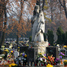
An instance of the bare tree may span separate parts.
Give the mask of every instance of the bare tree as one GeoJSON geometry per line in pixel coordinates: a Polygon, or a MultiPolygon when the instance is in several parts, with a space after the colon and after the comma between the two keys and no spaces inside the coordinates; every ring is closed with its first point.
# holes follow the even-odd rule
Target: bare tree
{"type": "Polygon", "coordinates": [[[0,6],[1,10],[0,17],[1,21],[0,19],[1,28],[1,32],[2,34],[0,36],[2,36],[0,40],[0,45],[3,45],[4,43],[5,35],[6,31],[7,19],[6,9],[7,11],[6,6],[9,1],[10,0],[0,0],[0,6]]]}
{"type": "Polygon", "coordinates": [[[66,0],[59,0],[60,5],[64,8],[64,10],[66,18],[67,18],[67,11],[66,0]]]}

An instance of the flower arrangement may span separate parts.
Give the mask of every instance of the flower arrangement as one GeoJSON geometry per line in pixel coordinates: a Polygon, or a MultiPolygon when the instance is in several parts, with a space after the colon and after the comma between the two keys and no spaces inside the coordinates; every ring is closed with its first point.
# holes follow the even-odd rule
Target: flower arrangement
{"type": "Polygon", "coordinates": [[[22,62],[27,62],[27,55],[24,51],[23,53],[21,53],[19,57],[22,58],[20,59],[24,61],[22,62]]]}
{"type": "Polygon", "coordinates": [[[7,49],[3,50],[6,51],[8,54],[9,52],[9,50],[7,49]]]}
{"type": "Polygon", "coordinates": [[[51,56],[48,56],[47,59],[47,64],[50,64],[55,65],[55,60],[54,62],[55,56],[54,58],[52,54],[51,56]]]}
{"type": "Polygon", "coordinates": [[[60,63],[60,59],[58,58],[55,59],[56,64],[60,63]]]}
{"type": "Polygon", "coordinates": [[[1,49],[4,50],[5,46],[1,46],[1,49]]]}
{"type": "Polygon", "coordinates": [[[60,59],[64,58],[65,55],[63,55],[65,54],[61,52],[59,53],[60,59]]]}
{"type": "Polygon", "coordinates": [[[67,45],[62,46],[66,49],[67,49],[67,45]]]}
{"type": "Polygon", "coordinates": [[[11,51],[11,53],[14,53],[14,51],[11,51]]]}
{"type": "Polygon", "coordinates": [[[11,58],[11,55],[6,56],[9,58],[11,58]]]}
{"type": "Polygon", "coordinates": [[[36,61],[41,62],[41,63],[45,62],[46,56],[45,55],[43,56],[41,52],[40,52],[37,57],[36,61]]]}
{"type": "Polygon", "coordinates": [[[3,57],[0,57],[0,61],[2,58],[3,57]]]}
{"type": "Polygon", "coordinates": [[[0,57],[3,58],[4,58],[5,54],[1,54],[0,57]]]}
{"type": "Polygon", "coordinates": [[[9,52],[11,53],[12,56],[14,53],[14,51],[9,52]]]}
{"type": "Polygon", "coordinates": [[[67,60],[64,60],[64,65],[67,65],[67,60]]]}
{"type": "Polygon", "coordinates": [[[12,64],[9,64],[9,67],[15,66],[16,67],[18,65],[14,63],[10,63],[12,64]]]}
{"type": "Polygon", "coordinates": [[[18,48],[20,48],[19,46],[18,48]]]}
{"type": "Polygon", "coordinates": [[[23,55],[23,57],[27,57],[27,54],[24,52],[20,54],[21,58],[23,55]]]}
{"type": "Polygon", "coordinates": [[[18,51],[20,51],[20,47],[18,47],[18,51]]]}

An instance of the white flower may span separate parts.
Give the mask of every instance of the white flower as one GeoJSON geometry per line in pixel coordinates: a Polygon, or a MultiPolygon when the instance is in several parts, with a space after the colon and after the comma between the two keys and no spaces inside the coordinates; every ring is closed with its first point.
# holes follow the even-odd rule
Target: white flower
{"type": "Polygon", "coordinates": [[[40,61],[42,61],[42,58],[40,58],[40,61]]]}

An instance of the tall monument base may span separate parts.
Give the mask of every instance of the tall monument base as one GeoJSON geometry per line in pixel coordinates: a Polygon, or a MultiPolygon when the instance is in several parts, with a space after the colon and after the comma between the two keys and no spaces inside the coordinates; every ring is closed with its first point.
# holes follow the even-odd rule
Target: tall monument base
{"type": "Polygon", "coordinates": [[[48,41],[43,41],[45,42],[30,42],[30,48],[32,45],[32,48],[37,49],[37,54],[41,52],[43,54],[47,53],[46,52],[46,47],[48,47],[48,41]]]}

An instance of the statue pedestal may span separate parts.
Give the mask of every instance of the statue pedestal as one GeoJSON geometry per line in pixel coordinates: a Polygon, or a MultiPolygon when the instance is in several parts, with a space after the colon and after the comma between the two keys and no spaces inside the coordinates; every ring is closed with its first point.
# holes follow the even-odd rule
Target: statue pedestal
{"type": "Polygon", "coordinates": [[[43,54],[47,53],[46,52],[46,47],[48,47],[48,41],[43,41],[45,42],[30,42],[30,46],[32,46],[32,48],[37,49],[37,54],[41,52],[43,54]]]}

